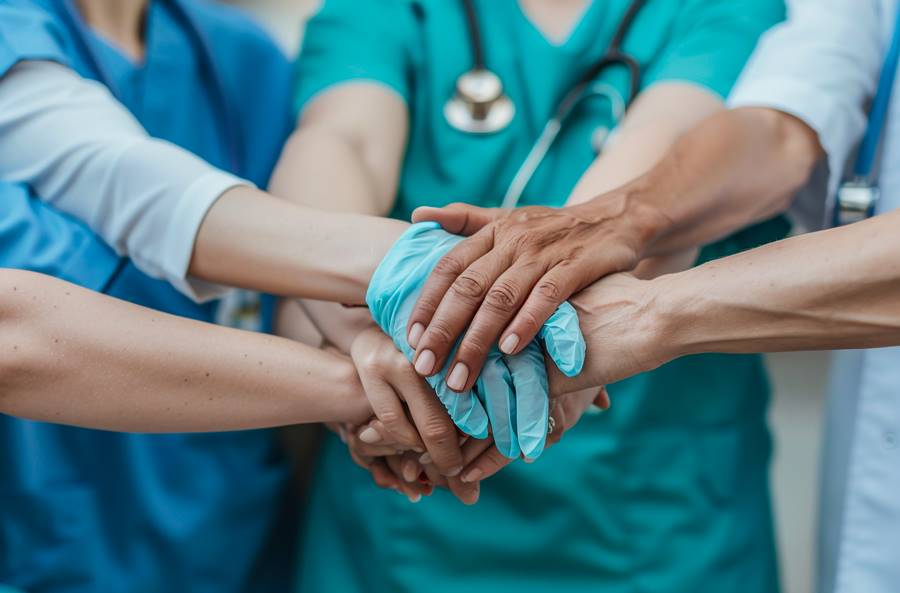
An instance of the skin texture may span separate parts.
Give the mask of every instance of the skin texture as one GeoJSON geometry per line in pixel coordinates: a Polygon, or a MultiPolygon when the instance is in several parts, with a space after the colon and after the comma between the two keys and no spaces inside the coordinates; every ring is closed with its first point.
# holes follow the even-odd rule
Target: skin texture
{"type": "MultiPolygon", "coordinates": [[[[176,318],[123,303],[35,275],[5,269],[0,285],[4,288],[0,313],[4,327],[4,349],[15,354],[3,358],[2,412],[30,418],[108,429],[143,431],[195,431],[261,427],[302,422],[336,420],[361,422],[366,405],[350,361],[290,342],[176,318]],[[247,368],[248,359],[255,363],[254,372],[247,368]],[[63,380],[67,390],[57,390],[63,380]]],[[[331,214],[294,205],[245,186],[227,191],[210,209],[196,239],[189,273],[207,281],[282,294],[363,304],[365,290],[375,267],[407,225],[396,221],[370,217],[331,214]]],[[[132,57],[143,54],[142,24],[147,4],[144,0],[81,0],[78,5],[88,24],[132,57]]]]}
{"type": "MultiPolygon", "coordinates": [[[[297,204],[372,214],[386,214],[392,208],[408,132],[408,114],[404,102],[389,89],[366,82],[347,82],[323,92],[304,109],[297,129],[286,145],[269,190],[297,204]]],[[[602,191],[636,177],[651,167],[682,131],[721,107],[721,102],[706,91],[692,85],[663,82],[644,93],[629,112],[614,143],[587,173],[571,198],[577,203],[585,193],[602,191]],[[673,111],[672,103],[682,107],[673,111]]],[[[515,236],[534,241],[534,252],[560,244],[568,237],[570,249],[586,254],[584,244],[596,245],[590,252],[607,254],[600,263],[585,257],[588,266],[601,266],[587,275],[595,278],[620,269],[632,269],[638,264],[640,242],[634,238],[654,233],[650,220],[656,211],[630,199],[612,196],[593,210],[578,205],[567,211],[565,227],[542,228],[540,220],[559,211],[542,208],[525,208],[515,212],[515,236]],[[647,214],[633,212],[636,207],[647,214]]],[[[306,308],[320,332],[334,344],[350,344],[361,329],[358,313],[327,304],[306,302],[306,308]]],[[[459,458],[452,440],[447,440],[441,454],[459,458]]],[[[474,384],[481,364],[466,373],[466,385],[474,384]]],[[[509,295],[500,295],[497,309],[508,308],[509,295]]],[[[410,401],[415,395],[407,394],[396,399],[410,401]]],[[[403,390],[393,382],[395,394],[403,390]]],[[[441,279],[440,268],[434,277],[441,279]]],[[[454,227],[451,232],[465,231],[454,227]]],[[[517,351],[528,342],[522,341],[517,351]]]]}
{"type": "Polygon", "coordinates": [[[589,322],[582,326],[589,344],[588,363],[582,375],[572,380],[557,373],[551,377],[552,389],[567,390],[594,383],[610,383],[652,369],[681,356],[700,353],[744,353],[889,347],[900,345],[900,266],[895,255],[900,247],[900,212],[893,212],[844,227],[794,237],[711,262],[689,270],[644,281],[625,274],[612,275],[592,285],[572,301],[589,322]]]}
{"type": "Polygon", "coordinates": [[[433,368],[443,368],[446,357],[461,332],[466,332],[452,365],[465,365],[471,378],[459,389],[469,388],[491,345],[498,342],[502,351],[517,353],[533,336],[555,307],[574,293],[610,273],[634,269],[638,262],[643,262],[637,273],[645,277],[653,266],[671,272],[663,258],[689,264],[697,247],[724,237],[732,231],[785,210],[794,191],[805,180],[820,151],[814,133],[798,120],[767,110],[737,110],[725,113],[713,98],[688,84],[668,85],[636,101],[611,147],[581,180],[570,199],[571,207],[561,209],[525,208],[508,213],[460,205],[447,209],[418,209],[413,221],[435,220],[453,232],[473,235],[445,256],[428,282],[410,319],[410,344],[417,348],[417,358],[427,351],[436,359],[433,368]],[[770,186],[757,173],[761,164],[771,166],[772,177],[781,180],[770,186]],[[736,192],[730,184],[735,177],[748,186],[736,192]],[[620,172],[608,180],[600,175],[601,168],[620,172]],[[676,142],[679,136],[701,122],[698,127],[676,142]],[[636,179],[613,190],[622,179],[636,179]],[[697,109],[675,109],[687,103],[697,109]]]}
{"type": "Polygon", "coordinates": [[[25,418],[102,429],[141,432],[187,432],[246,429],[319,421],[362,422],[370,416],[370,409],[352,364],[338,356],[273,336],[231,329],[177,317],[114,299],[44,275],[5,268],[0,273],[0,412],[25,418]]]}

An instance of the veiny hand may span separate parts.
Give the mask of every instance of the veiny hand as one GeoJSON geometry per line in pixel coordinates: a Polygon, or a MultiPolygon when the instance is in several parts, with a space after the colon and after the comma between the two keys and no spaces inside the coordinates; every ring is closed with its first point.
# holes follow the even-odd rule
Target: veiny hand
{"type": "Polygon", "coordinates": [[[581,375],[572,378],[566,377],[551,367],[547,367],[552,393],[564,393],[591,386],[611,384],[643,372],[652,370],[680,355],[681,347],[673,338],[673,327],[666,312],[667,283],[670,277],[664,276],[651,280],[642,280],[623,273],[608,276],[578,293],[570,301],[578,314],[587,347],[585,365],[581,375]]]}
{"type": "Polygon", "coordinates": [[[658,225],[660,215],[622,196],[605,197],[588,203],[558,209],[534,206],[507,211],[456,204],[443,209],[419,208],[413,214],[413,222],[435,221],[450,233],[472,235],[444,255],[428,279],[408,320],[408,338],[418,361],[427,351],[435,369],[444,368],[459,335],[466,331],[449,367],[451,377],[461,364],[459,374],[469,376],[461,391],[470,389],[481,369],[490,348],[498,342],[503,353],[517,353],[533,340],[542,325],[559,305],[576,292],[608,274],[633,268],[641,258],[658,225]]]}

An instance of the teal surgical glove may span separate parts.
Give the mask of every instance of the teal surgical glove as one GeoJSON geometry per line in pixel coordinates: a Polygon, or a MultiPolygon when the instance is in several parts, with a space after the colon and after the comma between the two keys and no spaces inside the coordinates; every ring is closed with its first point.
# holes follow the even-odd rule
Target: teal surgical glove
{"type": "MultiPolygon", "coordinates": [[[[531,459],[541,454],[546,440],[549,414],[548,384],[543,353],[535,342],[515,356],[503,355],[497,348],[493,349],[473,390],[465,393],[456,393],[446,386],[447,367],[427,379],[459,429],[474,438],[486,438],[490,424],[497,449],[510,458],[517,457],[520,453],[531,459]]],[[[398,240],[376,270],[369,287],[366,299],[374,320],[411,362],[415,353],[406,340],[407,321],[426,279],[440,258],[463,238],[443,231],[435,222],[412,225],[398,240]]],[[[539,333],[549,357],[565,375],[572,376],[579,374],[584,362],[585,346],[575,310],[565,302],[550,318],[539,333]]]]}

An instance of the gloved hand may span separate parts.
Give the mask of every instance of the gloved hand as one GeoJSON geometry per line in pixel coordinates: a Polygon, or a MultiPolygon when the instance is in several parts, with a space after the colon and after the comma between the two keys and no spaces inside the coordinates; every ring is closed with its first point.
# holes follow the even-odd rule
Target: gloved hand
{"type": "MultiPolygon", "coordinates": [[[[482,372],[472,392],[456,393],[446,386],[447,367],[427,379],[459,429],[474,438],[486,438],[489,424],[497,447],[506,457],[517,457],[520,453],[529,458],[536,458],[542,451],[547,437],[549,400],[547,376],[543,354],[538,344],[533,342],[515,356],[503,355],[496,346],[492,349],[482,372]]],[[[414,224],[401,236],[381,263],[372,278],[366,299],[374,320],[411,362],[415,353],[407,342],[407,322],[425,281],[440,258],[463,238],[443,231],[437,223],[414,224]]],[[[566,376],[576,376],[584,364],[585,344],[574,308],[566,302],[559,307],[541,329],[539,336],[551,360],[566,376]]]]}

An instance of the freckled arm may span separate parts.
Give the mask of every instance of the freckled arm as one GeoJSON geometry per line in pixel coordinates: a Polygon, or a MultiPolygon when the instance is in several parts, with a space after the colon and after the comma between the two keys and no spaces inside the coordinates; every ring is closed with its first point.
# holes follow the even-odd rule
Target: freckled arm
{"type": "Polygon", "coordinates": [[[47,276],[24,271],[4,269],[0,271],[0,413],[32,419],[94,428],[138,432],[195,432],[244,429],[323,421],[362,422],[372,414],[350,360],[278,337],[231,329],[169,315],[104,296],[47,276]]]}

